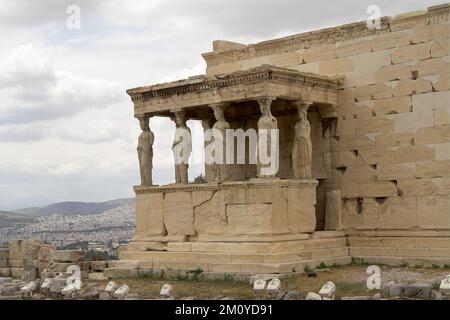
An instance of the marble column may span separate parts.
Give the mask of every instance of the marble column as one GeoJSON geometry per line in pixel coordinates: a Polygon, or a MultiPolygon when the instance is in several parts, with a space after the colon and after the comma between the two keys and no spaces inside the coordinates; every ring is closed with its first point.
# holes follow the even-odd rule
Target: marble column
{"type": "Polygon", "coordinates": [[[312,174],[311,168],[312,160],[312,146],[310,133],[311,131],[310,123],[307,117],[307,113],[308,109],[312,103],[300,101],[292,102],[297,109],[298,120],[295,126],[295,130],[292,154],[292,164],[293,174],[295,179],[312,179],[312,174]]]}
{"type": "Polygon", "coordinates": [[[228,171],[228,167],[226,163],[227,152],[226,139],[226,130],[230,129],[230,125],[225,119],[224,113],[228,105],[224,103],[216,103],[209,106],[213,109],[216,121],[213,126],[213,135],[214,143],[215,147],[214,154],[215,163],[211,164],[211,172],[213,177],[212,181],[219,183],[224,181],[228,179],[229,175],[228,171]],[[220,150],[222,155],[222,156],[217,155],[220,150]],[[221,150],[217,149],[221,147],[221,150]]]}
{"type": "Polygon", "coordinates": [[[278,133],[276,137],[278,141],[274,141],[273,133],[278,131],[277,119],[271,114],[271,108],[272,102],[276,99],[273,97],[260,97],[262,98],[256,99],[259,105],[261,113],[262,114],[258,122],[258,149],[257,172],[258,178],[274,178],[278,171],[279,154],[278,133]],[[260,139],[266,140],[264,142],[260,139]]]}
{"type": "Polygon", "coordinates": [[[142,132],[138,139],[138,145],[137,150],[139,162],[140,169],[141,183],[142,186],[149,186],[153,184],[152,179],[152,171],[153,165],[152,161],[153,159],[153,150],[154,136],[153,132],[149,129],[149,122],[150,116],[146,115],[138,117],[138,118],[142,132]]]}
{"type": "Polygon", "coordinates": [[[177,110],[173,112],[174,116],[170,118],[175,122],[176,127],[172,150],[174,158],[175,168],[175,182],[179,183],[188,184],[188,168],[189,158],[192,151],[192,143],[191,132],[186,123],[186,115],[184,110],[177,110]]]}

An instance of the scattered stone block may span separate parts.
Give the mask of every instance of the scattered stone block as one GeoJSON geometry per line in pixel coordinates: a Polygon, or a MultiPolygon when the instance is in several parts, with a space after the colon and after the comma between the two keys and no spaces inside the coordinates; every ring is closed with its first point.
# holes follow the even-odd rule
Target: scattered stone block
{"type": "Polygon", "coordinates": [[[371,298],[371,300],[381,300],[382,296],[381,293],[378,293],[374,294],[371,298]]]}
{"type": "Polygon", "coordinates": [[[124,300],[127,298],[129,291],[129,287],[126,285],[124,285],[122,286],[114,292],[114,298],[124,300]]]}
{"type": "Polygon", "coordinates": [[[10,277],[11,275],[11,268],[7,267],[9,268],[0,268],[0,276],[3,277],[10,277]]]}
{"type": "Polygon", "coordinates": [[[89,273],[88,278],[89,280],[94,281],[102,281],[107,280],[106,276],[105,278],[103,272],[96,272],[94,273],[89,273]]]}
{"type": "Polygon", "coordinates": [[[330,299],[334,299],[334,295],[336,290],[336,287],[334,283],[330,281],[329,281],[320,289],[319,294],[323,299],[327,298],[330,299]]]}
{"type": "Polygon", "coordinates": [[[431,295],[431,299],[434,300],[443,300],[443,294],[442,296],[441,292],[433,290],[431,295]]]}
{"type": "Polygon", "coordinates": [[[266,291],[269,296],[276,296],[280,293],[281,289],[281,281],[277,278],[273,278],[268,284],[266,288],[266,291]]]}
{"type": "Polygon", "coordinates": [[[0,249],[0,260],[8,260],[9,258],[9,249],[0,249]]]}
{"type": "Polygon", "coordinates": [[[118,286],[114,281],[110,281],[107,285],[105,289],[105,292],[111,295],[115,292],[118,287],[118,286]]]}
{"type": "Polygon", "coordinates": [[[439,290],[440,288],[440,293],[443,295],[450,296],[450,275],[448,275],[441,281],[440,285],[439,290]]]}
{"type": "Polygon", "coordinates": [[[0,285],[12,283],[12,278],[8,277],[0,277],[0,285]]]}
{"type": "Polygon", "coordinates": [[[399,285],[392,281],[391,281],[387,283],[382,287],[382,293],[384,296],[388,296],[393,297],[402,295],[403,291],[403,286],[399,285]]]}
{"type": "Polygon", "coordinates": [[[161,296],[170,297],[173,291],[173,286],[169,284],[164,284],[161,289],[160,292],[160,294],[161,296]]]}
{"type": "Polygon", "coordinates": [[[67,279],[63,278],[55,278],[53,279],[52,279],[50,287],[50,293],[55,294],[60,294],[67,284],[67,279]]]}
{"type": "Polygon", "coordinates": [[[68,285],[61,290],[61,294],[64,296],[71,295],[75,292],[75,285],[72,283],[68,285]]]}
{"type": "Polygon", "coordinates": [[[51,286],[52,280],[51,278],[46,278],[41,285],[41,290],[49,290],[51,286]]]}
{"type": "Polygon", "coordinates": [[[99,300],[112,300],[112,298],[110,294],[106,292],[103,292],[99,294],[99,300]]]}
{"type": "Polygon", "coordinates": [[[20,295],[4,296],[0,296],[0,300],[23,300],[23,299],[22,295],[18,294],[20,295]]]}
{"type": "Polygon", "coordinates": [[[264,294],[266,287],[266,280],[259,278],[261,279],[256,279],[253,284],[253,291],[256,296],[261,296],[264,294]]]}
{"type": "Polygon", "coordinates": [[[417,284],[405,285],[403,295],[407,297],[413,297],[423,299],[428,299],[431,297],[432,289],[432,285],[428,283],[419,283],[417,284]]]}
{"type": "Polygon", "coordinates": [[[36,288],[36,283],[34,282],[30,282],[28,283],[20,289],[21,293],[27,296],[31,296],[34,290],[35,292],[36,288]]]}
{"type": "Polygon", "coordinates": [[[313,292],[309,292],[306,297],[305,300],[322,300],[322,297],[318,294],[313,292]]]}
{"type": "Polygon", "coordinates": [[[293,291],[289,291],[283,296],[283,300],[301,300],[301,295],[300,291],[294,290],[293,291]]]}
{"type": "Polygon", "coordinates": [[[37,294],[35,293],[31,296],[31,300],[45,300],[46,298],[46,296],[41,294],[37,294]]]}

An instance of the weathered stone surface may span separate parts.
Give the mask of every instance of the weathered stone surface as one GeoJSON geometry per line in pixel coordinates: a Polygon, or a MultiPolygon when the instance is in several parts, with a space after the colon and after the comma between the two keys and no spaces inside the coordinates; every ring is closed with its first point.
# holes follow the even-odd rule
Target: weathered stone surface
{"type": "Polygon", "coordinates": [[[322,297],[318,294],[313,292],[309,292],[306,297],[305,300],[322,300],[322,297]]]}
{"type": "Polygon", "coordinates": [[[411,34],[410,30],[406,30],[402,31],[394,32],[384,34],[380,34],[380,35],[373,38],[372,43],[372,48],[374,51],[385,50],[385,49],[401,47],[409,45],[411,40],[411,34]]]}
{"type": "Polygon", "coordinates": [[[405,63],[406,62],[417,61],[427,59],[431,57],[430,51],[431,49],[431,43],[426,43],[422,44],[419,44],[411,46],[407,46],[396,49],[392,54],[392,60],[393,64],[405,63]]]}
{"type": "Polygon", "coordinates": [[[449,177],[450,175],[450,161],[448,160],[444,160],[440,161],[437,161],[421,163],[417,163],[416,168],[416,177],[419,178],[436,178],[449,177]]]}
{"type": "Polygon", "coordinates": [[[0,277],[7,277],[11,276],[11,268],[7,267],[9,268],[0,268],[0,277]]]}
{"type": "Polygon", "coordinates": [[[357,101],[363,101],[374,100],[393,97],[392,96],[392,88],[390,84],[382,83],[378,83],[372,85],[357,87],[355,91],[355,97],[357,101]]]}
{"type": "Polygon", "coordinates": [[[111,268],[107,268],[109,269],[105,269],[104,274],[105,277],[109,279],[116,279],[131,278],[135,278],[139,275],[137,269],[129,269],[111,268]]]}
{"type": "Polygon", "coordinates": [[[432,289],[432,285],[427,283],[421,283],[423,284],[418,283],[420,284],[416,284],[406,285],[404,286],[403,295],[409,297],[414,297],[422,299],[430,299],[431,297],[432,289]]]}
{"type": "Polygon", "coordinates": [[[8,260],[9,258],[9,249],[0,249],[0,260],[8,260]]]}
{"type": "Polygon", "coordinates": [[[342,230],[342,203],[341,194],[340,190],[330,191],[330,192],[326,193],[326,207],[325,226],[325,230],[342,230]]]}
{"type": "Polygon", "coordinates": [[[419,43],[434,40],[449,38],[450,34],[450,29],[448,22],[444,24],[435,24],[428,26],[419,26],[415,29],[414,34],[412,38],[412,43],[419,43]]]}
{"type": "Polygon", "coordinates": [[[411,72],[412,68],[411,65],[407,64],[396,64],[398,65],[393,65],[383,66],[381,67],[374,73],[373,78],[375,81],[379,82],[395,80],[407,79],[411,78],[411,72]]]}
{"type": "Polygon", "coordinates": [[[36,260],[38,257],[39,251],[42,244],[39,240],[12,240],[10,243],[9,260],[21,260],[25,259],[30,260],[36,260]]]}
{"type": "Polygon", "coordinates": [[[163,205],[163,195],[159,193],[154,194],[138,194],[136,197],[136,223],[137,227],[136,232],[136,237],[138,238],[155,235],[163,235],[166,231],[164,226],[163,205]]]}
{"type": "Polygon", "coordinates": [[[194,222],[194,216],[193,211],[191,194],[188,192],[178,192],[176,193],[167,193],[164,198],[163,204],[164,208],[164,221],[167,231],[168,235],[195,235],[194,222]]]}
{"type": "Polygon", "coordinates": [[[432,195],[430,196],[417,197],[417,204],[418,222],[421,227],[425,229],[450,229],[450,195],[432,195]]]}
{"type": "Polygon", "coordinates": [[[65,278],[53,278],[52,280],[51,278],[50,288],[50,292],[53,294],[60,294],[64,287],[65,288],[67,284],[67,279],[65,278]]]}
{"type": "Polygon", "coordinates": [[[283,295],[283,300],[300,300],[302,299],[302,295],[300,291],[294,290],[292,291],[290,291],[286,292],[284,296],[283,295]]]}
{"type": "Polygon", "coordinates": [[[91,270],[98,271],[102,271],[108,267],[108,262],[106,261],[92,261],[91,260],[90,265],[91,270]]]}
{"type": "Polygon", "coordinates": [[[85,256],[85,252],[82,250],[56,250],[54,256],[54,261],[59,262],[64,262],[62,263],[69,262],[67,263],[74,262],[79,262],[84,260],[85,256]]]}
{"type": "Polygon", "coordinates": [[[393,97],[407,96],[416,94],[420,94],[430,92],[432,92],[432,85],[431,81],[422,79],[417,79],[419,80],[401,80],[394,86],[393,93],[393,97]]]}
{"type": "Polygon", "coordinates": [[[449,74],[448,73],[450,69],[450,64],[446,61],[444,59],[438,58],[432,58],[434,59],[429,59],[421,61],[415,64],[412,68],[412,70],[417,70],[419,77],[424,77],[432,75],[447,74],[449,74]]]}
{"type": "Polygon", "coordinates": [[[335,47],[336,47],[333,43],[332,45],[316,46],[313,47],[305,50],[301,52],[301,56],[303,60],[305,63],[309,63],[319,61],[330,60],[336,58],[336,51],[335,47]]]}
{"type": "Polygon", "coordinates": [[[96,281],[102,281],[107,280],[107,279],[102,272],[97,272],[93,273],[89,273],[89,277],[88,275],[89,280],[96,281]]]}
{"type": "Polygon", "coordinates": [[[394,297],[399,296],[403,294],[404,288],[403,286],[395,283],[396,282],[391,281],[382,286],[382,292],[384,296],[389,296],[394,297]]]}
{"type": "Polygon", "coordinates": [[[372,40],[370,39],[355,39],[357,40],[352,40],[339,43],[336,48],[336,53],[337,57],[342,57],[351,56],[363,53],[370,52],[372,49],[372,40]]]}
{"type": "Polygon", "coordinates": [[[325,75],[334,75],[341,74],[349,72],[353,72],[354,68],[353,60],[349,58],[338,58],[340,59],[336,59],[324,61],[319,63],[319,73],[325,75]]]}

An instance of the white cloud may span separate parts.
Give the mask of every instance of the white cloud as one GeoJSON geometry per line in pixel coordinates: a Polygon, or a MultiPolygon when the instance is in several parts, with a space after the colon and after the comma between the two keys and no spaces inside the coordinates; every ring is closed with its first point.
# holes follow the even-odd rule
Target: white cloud
{"type": "Polygon", "coordinates": [[[72,116],[87,108],[104,108],[109,104],[125,99],[124,89],[119,83],[100,79],[84,78],[69,71],[53,69],[50,63],[45,57],[44,53],[37,49],[31,44],[17,46],[8,57],[4,58],[0,66],[0,125],[24,123],[72,116]]]}

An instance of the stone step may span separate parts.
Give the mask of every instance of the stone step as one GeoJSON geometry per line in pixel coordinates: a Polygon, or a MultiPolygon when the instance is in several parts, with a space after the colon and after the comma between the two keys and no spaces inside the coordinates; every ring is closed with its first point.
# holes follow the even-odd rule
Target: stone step
{"type": "Polygon", "coordinates": [[[427,257],[444,258],[450,258],[450,250],[447,248],[412,248],[390,247],[350,247],[350,255],[355,257],[364,256],[377,256],[410,257],[422,257],[429,258],[427,257]]]}
{"type": "Polygon", "coordinates": [[[404,265],[412,267],[423,267],[427,268],[434,267],[444,267],[448,268],[450,265],[450,258],[444,258],[422,257],[407,257],[377,256],[354,256],[351,261],[358,263],[362,263],[379,264],[391,266],[399,266],[404,265]]]}
{"type": "Polygon", "coordinates": [[[312,250],[305,250],[293,252],[281,253],[219,253],[179,252],[134,251],[130,251],[122,252],[120,258],[126,260],[151,260],[156,261],[160,260],[169,261],[177,261],[191,263],[205,263],[209,262],[228,263],[245,263],[249,262],[254,263],[272,263],[295,262],[348,255],[348,247],[338,247],[336,248],[331,248],[312,250]]]}
{"type": "Polygon", "coordinates": [[[160,261],[154,262],[150,261],[122,261],[122,267],[113,267],[105,270],[104,275],[109,278],[123,278],[136,276],[141,272],[151,272],[151,270],[171,270],[190,271],[201,270],[205,272],[210,272],[231,274],[236,273],[252,274],[263,273],[279,273],[304,272],[305,268],[313,269],[322,264],[329,265],[345,265],[351,263],[351,257],[347,255],[338,257],[326,258],[315,260],[307,260],[299,262],[279,263],[216,263],[212,262],[206,263],[190,263],[179,261],[160,261]],[[139,264],[139,268],[133,268],[136,262],[139,264]]]}
{"type": "MultiPolygon", "coordinates": [[[[229,242],[173,242],[167,244],[167,251],[172,252],[207,252],[230,253],[265,253],[269,252],[274,253],[287,252],[291,252],[303,250],[321,249],[328,248],[344,247],[347,245],[346,238],[340,237],[338,238],[305,240],[295,241],[273,242],[257,242],[243,243],[237,242],[233,243],[229,242]]],[[[128,248],[133,249],[132,243],[128,248]]],[[[142,248],[143,244],[140,245],[142,248]]]]}
{"type": "Polygon", "coordinates": [[[421,238],[413,237],[349,237],[348,241],[350,247],[386,247],[409,248],[445,248],[450,249],[450,238],[426,237],[419,237],[421,238]]]}

